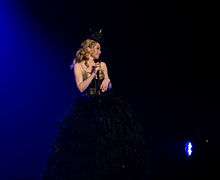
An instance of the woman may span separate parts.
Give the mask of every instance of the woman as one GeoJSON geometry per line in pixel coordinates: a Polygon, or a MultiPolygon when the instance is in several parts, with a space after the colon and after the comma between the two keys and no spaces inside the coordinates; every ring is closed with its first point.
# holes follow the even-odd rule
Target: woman
{"type": "Polygon", "coordinates": [[[88,39],[82,43],[82,48],[77,52],[76,57],[74,64],[74,69],[75,79],[77,86],[80,91],[80,92],[84,92],[88,87],[94,78],[99,81],[102,81],[100,85],[100,87],[96,87],[98,91],[99,92],[93,92],[99,94],[105,92],[111,85],[106,64],[103,62],[99,61],[99,57],[101,53],[101,49],[99,43],[93,40],[88,39]],[[99,75],[99,77],[97,77],[97,72],[99,75]]]}
{"type": "Polygon", "coordinates": [[[88,39],[81,44],[81,48],[77,52],[73,64],[76,85],[82,96],[78,97],[73,111],[64,121],[61,127],[59,136],[54,147],[54,152],[49,161],[49,165],[43,180],[108,180],[115,179],[138,180],[142,178],[145,170],[146,154],[145,142],[142,129],[136,120],[129,104],[120,97],[117,97],[110,93],[111,85],[111,81],[108,74],[108,69],[105,63],[98,59],[101,53],[100,44],[94,40],[88,39]]]}

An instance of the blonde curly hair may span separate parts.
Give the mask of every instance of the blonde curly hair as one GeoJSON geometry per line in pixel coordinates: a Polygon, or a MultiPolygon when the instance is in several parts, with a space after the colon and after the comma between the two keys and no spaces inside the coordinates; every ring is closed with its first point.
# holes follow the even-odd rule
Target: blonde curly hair
{"type": "Polygon", "coordinates": [[[90,54],[88,50],[81,48],[76,52],[76,56],[75,57],[76,63],[78,63],[84,60],[85,60],[85,61],[89,59],[89,56],[90,54]]]}
{"type": "Polygon", "coordinates": [[[81,44],[81,48],[77,51],[75,55],[74,54],[75,58],[74,57],[73,62],[70,66],[70,67],[72,70],[75,63],[79,63],[83,61],[85,61],[85,65],[88,66],[87,61],[90,58],[88,57],[94,53],[94,49],[93,49],[97,44],[98,42],[94,40],[90,39],[88,39],[84,40],[81,44]]]}
{"type": "Polygon", "coordinates": [[[95,46],[98,42],[94,40],[90,39],[88,39],[84,40],[81,44],[81,47],[85,49],[86,48],[94,48],[95,46]]]}

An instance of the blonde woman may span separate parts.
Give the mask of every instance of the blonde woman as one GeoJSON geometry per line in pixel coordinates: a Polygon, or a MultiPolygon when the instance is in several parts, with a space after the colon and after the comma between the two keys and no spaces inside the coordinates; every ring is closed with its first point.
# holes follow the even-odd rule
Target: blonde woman
{"type": "Polygon", "coordinates": [[[99,59],[101,52],[101,48],[99,43],[93,40],[87,39],[82,44],[82,48],[76,53],[76,57],[74,61],[74,72],[76,85],[80,92],[84,92],[85,91],[90,95],[97,95],[106,92],[111,86],[111,82],[108,73],[108,69],[105,63],[99,60],[99,59]]]}
{"type": "Polygon", "coordinates": [[[76,53],[73,63],[73,69],[76,86],[82,95],[77,98],[74,104],[74,109],[61,125],[60,132],[54,147],[53,153],[49,161],[49,166],[43,180],[114,180],[118,179],[135,180],[140,180],[145,171],[146,151],[145,142],[142,128],[135,116],[129,104],[122,98],[109,93],[111,88],[111,82],[106,64],[100,60],[101,48],[99,42],[89,39],[82,42],[81,47],[76,53]]]}

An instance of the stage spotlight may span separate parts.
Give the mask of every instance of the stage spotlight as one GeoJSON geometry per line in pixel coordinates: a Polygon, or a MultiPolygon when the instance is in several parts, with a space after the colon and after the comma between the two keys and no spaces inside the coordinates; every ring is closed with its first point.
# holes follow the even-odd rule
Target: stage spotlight
{"type": "Polygon", "coordinates": [[[193,147],[191,142],[187,142],[185,145],[185,152],[188,157],[190,157],[192,154],[192,149],[193,147]]]}

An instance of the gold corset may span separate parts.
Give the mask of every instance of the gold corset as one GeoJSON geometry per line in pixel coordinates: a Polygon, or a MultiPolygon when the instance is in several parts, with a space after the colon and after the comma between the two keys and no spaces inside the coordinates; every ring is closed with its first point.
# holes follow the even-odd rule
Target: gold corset
{"type": "MultiPolygon", "coordinates": [[[[99,70],[99,73],[96,74],[100,77],[97,77],[96,75],[95,79],[97,79],[101,80],[105,78],[104,75],[104,74],[103,70],[99,70]]],[[[82,75],[83,75],[83,81],[87,79],[89,77],[89,73],[88,73],[84,71],[82,75]]]]}
{"type": "MultiPolygon", "coordinates": [[[[100,87],[101,83],[104,78],[104,74],[103,70],[100,70],[99,73],[98,71],[96,76],[92,81],[87,89],[86,88],[85,94],[89,96],[94,96],[99,95],[101,94],[100,87]]],[[[85,72],[83,74],[83,80],[87,79],[90,76],[88,76],[89,74],[85,72]]]]}

